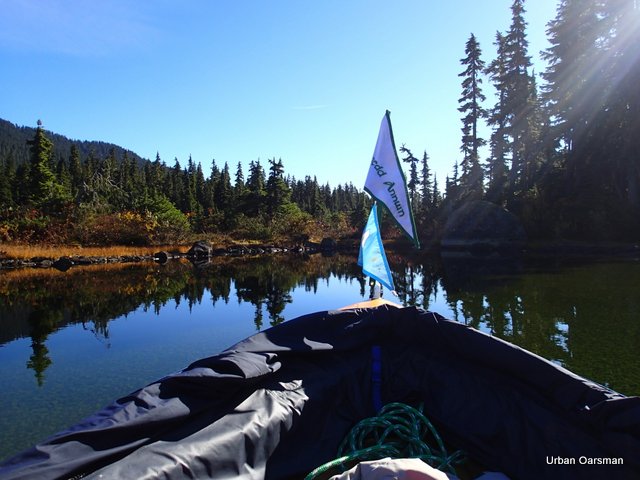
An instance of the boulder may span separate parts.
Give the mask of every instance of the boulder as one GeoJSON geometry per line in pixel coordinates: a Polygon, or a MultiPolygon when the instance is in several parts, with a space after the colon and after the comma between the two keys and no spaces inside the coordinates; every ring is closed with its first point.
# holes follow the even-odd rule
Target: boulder
{"type": "Polygon", "coordinates": [[[73,258],[73,261],[74,265],[90,265],[98,262],[93,259],[89,257],[83,256],[77,256],[73,258]]]}
{"type": "Polygon", "coordinates": [[[205,241],[196,241],[192,246],[187,253],[187,257],[200,259],[205,258],[212,256],[212,246],[209,242],[205,241]]]}
{"type": "Polygon", "coordinates": [[[154,253],[153,257],[155,261],[161,264],[164,264],[168,262],[169,256],[168,252],[164,251],[159,251],[155,253],[154,253]]]}
{"type": "Polygon", "coordinates": [[[526,233],[518,218],[507,210],[495,204],[485,201],[474,201],[463,204],[451,214],[445,225],[441,242],[441,249],[455,249],[475,251],[486,251],[521,248],[527,240],[526,233]]]}

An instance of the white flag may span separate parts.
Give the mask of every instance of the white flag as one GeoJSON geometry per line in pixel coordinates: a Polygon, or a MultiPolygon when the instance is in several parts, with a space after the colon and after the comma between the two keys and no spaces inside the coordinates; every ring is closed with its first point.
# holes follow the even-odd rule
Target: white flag
{"type": "Polygon", "coordinates": [[[377,141],[364,187],[367,192],[377,201],[383,204],[404,232],[414,241],[415,245],[419,245],[405,177],[396,152],[390,120],[390,112],[387,110],[382,121],[377,141]]]}

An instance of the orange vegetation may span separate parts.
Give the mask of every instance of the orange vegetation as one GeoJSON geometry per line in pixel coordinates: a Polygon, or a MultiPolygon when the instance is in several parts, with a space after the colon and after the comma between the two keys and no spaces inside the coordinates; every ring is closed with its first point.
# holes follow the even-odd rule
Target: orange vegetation
{"type": "Polygon", "coordinates": [[[117,246],[95,247],[67,246],[29,245],[14,245],[0,244],[0,258],[15,259],[30,259],[39,257],[55,259],[65,256],[110,257],[144,255],[150,255],[161,250],[172,252],[178,251],[182,253],[187,251],[189,247],[181,246],[117,246]]]}

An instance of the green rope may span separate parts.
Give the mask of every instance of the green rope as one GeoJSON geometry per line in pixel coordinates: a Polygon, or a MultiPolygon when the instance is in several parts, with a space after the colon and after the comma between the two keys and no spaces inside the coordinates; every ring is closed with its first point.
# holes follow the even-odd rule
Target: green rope
{"type": "Polygon", "coordinates": [[[447,452],[441,438],[431,423],[421,411],[403,403],[390,403],[383,407],[377,416],[362,420],[351,431],[341,444],[338,451],[338,458],[322,465],[308,474],[305,480],[312,480],[329,471],[335,469],[344,472],[354,463],[388,457],[395,458],[419,458],[435,468],[455,474],[454,465],[464,461],[464,452],[457,451],[450,455],[447,452]],[[435,443],[434,448],[426,442],[431,441],[435,443]]]}

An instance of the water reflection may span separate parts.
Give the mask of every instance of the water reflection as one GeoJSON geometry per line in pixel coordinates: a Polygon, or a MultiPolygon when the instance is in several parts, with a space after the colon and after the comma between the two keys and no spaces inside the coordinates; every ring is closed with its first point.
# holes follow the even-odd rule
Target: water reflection
{"type": "MultiPolygon", "coordinates": [[[[640,308],[640,266],[634,262],[579,265],[552,264],[547,260],[540,265],[520,258],[467,258],[451,256],[406,261],[406,257],[389,255],[401,303],[424,307],[516,344],[563,365],[580,374],[628,394],[640,394],[640,365],[635,354],[640,346],[640,322],[636,319],[640,308]]],[[[210,297],[213,307],[219,302],[252,304],[255,331],[278,324],[286,320],[285,307],[296,302],[302,291],[315,295],[321,283],[336,278],[339,285],[334,292],[354,282],[362,299],[368,296],[368,285],[351,256],[334,257],[283,255],[248,258],[218,258],[213,262],[196,267],[185,261],[171,261],[164,265],[152,264],[90,266],[65,272],[27,270],[1,273],[0,278],[0,346],[21,338],[30,338],[31,352],[25,366],[32,371],[38,385],[42,386],[54,360],[46,342],[51,334],[69,325],[79,324],[107,348],[111,347],[110,322],[140,309],[160,315],[169,301],[177,307],[186,302],[190,311],[210,297]]]]}
{"type": "MultiPolygon", "coordinates": [[[[440,264],[429,269],[423,266],[407,267],[405,276],[410,277],[417,268],[422,275],[423,296],[418,295],[414,300],[428,308],[425,298],[432,300],[438,286],[443,289],[449,317],[515,344],[564,366],[577,373],[628,395],[640,395],[640,362],[637,356],[640,346],[640,323],[637,318],[640,311],[640,265],[635,261],[599,262],[591,259],[588,263],[554,259],[534,260],[521,258],[473,258],[451,256],[442,258],[440,264]]],[[[407,299],[414,295],[407,290],[407,299]]]]}
{"type": "Polygon", "coordinates": [[[80,324],[106,346],[110,346],[109,321],[127,315],[141,307],[159,315],[167,302],[174,301],[177,308],[185,301],[191,310],[196,305],[201,304],[206,292],[214,305],[219,301],[227,303],[233,298],[239,303],[246,302],[254,304],[254,322],[256,330],[262,329],[266,319],[271,327],[283,322],[285,306],[293,301],[290,291],[301,285],[307,291],[316,292],[320,280],[335,277],[339,279],[362,277],[351,257],[296,256],[267,256],[251,258],[219,258],[214,262],[195,266],[186,261],[174,261],[166,264],[108,265],[84,267],[66,272],[33,270],[3,272],[0,276],[0,317],[2,321],[0,332],[0,345],[22,338],[31,338],[32,353],[26,366],[33,371],[39,386],[43,384],[45,370],[53,364],[50,353],[45,343],[50,334],[69,325],[80,324]]]}

